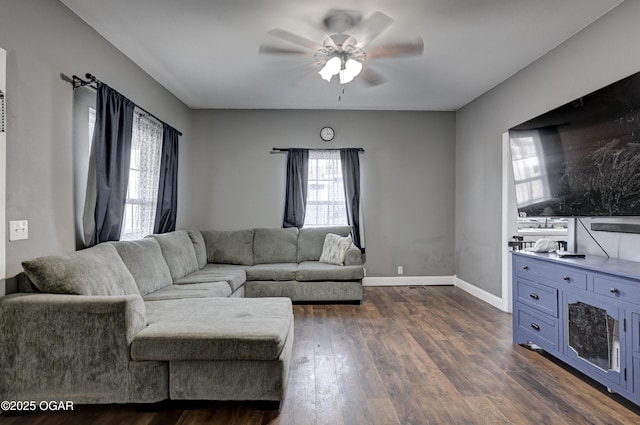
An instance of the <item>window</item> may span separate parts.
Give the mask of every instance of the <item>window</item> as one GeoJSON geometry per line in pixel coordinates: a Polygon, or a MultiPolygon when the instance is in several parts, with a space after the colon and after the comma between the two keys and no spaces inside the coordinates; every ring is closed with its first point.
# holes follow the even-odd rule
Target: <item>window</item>
{"type": "Polygon", "coordinates": [[[304,227],[316,227],[338,225],[348,225],[340,154],[338,150],[316,151],[309,151],[307,198],[304,227]]]}
{"type": "Polygon", "coordinates": [[[120,240],[127,240],[139,239],[153,233],[156,212],[161,156],[163,129],[161,124],[136,108],[134,114],[131,149],[129,179],[121,235],[120,240]]]}

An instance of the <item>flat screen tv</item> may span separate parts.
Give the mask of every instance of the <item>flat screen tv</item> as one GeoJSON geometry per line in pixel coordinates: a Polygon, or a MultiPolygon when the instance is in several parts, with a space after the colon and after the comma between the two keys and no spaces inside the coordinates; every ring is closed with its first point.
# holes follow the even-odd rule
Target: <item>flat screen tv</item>
{"type": "Polygon", "coordinates": [[[601,216],[640,216],[640,72],[612,84],[510,129],[509,134],[518,210],[521,216],[588,217],[601,216]]]}

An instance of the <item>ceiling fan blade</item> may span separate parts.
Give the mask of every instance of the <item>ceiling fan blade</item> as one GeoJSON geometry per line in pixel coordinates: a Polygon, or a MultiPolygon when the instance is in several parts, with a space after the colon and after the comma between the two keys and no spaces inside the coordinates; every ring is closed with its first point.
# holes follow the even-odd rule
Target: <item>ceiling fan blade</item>
{"type": "Polygon", "coordinates": [[[259,54],[277,54],[281,55],[298,54],[310,54],[307,50],[287,48],[283,48],[275,46],[265,45],[261,45],[259,49],[259,54]]]}
{"type": "Polygon", "coordinates": [[[422,38],[411,42],[389,44],[373,47],[365,52],[367,59],[372,59],[393,57],[412,56],[421,55],[424,50],[424,44],[422,38]]]}
{"type": "Polygon", "coordinates": [[[377,72],[370,70],[372,69],[366,68],[358,75],[357,79],[361,80],[364,83],[369,87],[373,87],[378,86],[386,82],[386,79],[382,75],[377,72]]]}
{"type": "Polygon", "coordinates": [[[375,12],[361,23],[359,34],[355,37],[358,41],[359,47],[362,48],[372,41],[388,28],[394,20],[380,11],[375,12]]]}
{"type": "Polygon", "coordinates": [[[322,45],[313,41],[298,35],[281,29],[273,29],[267,32],[274,36],[292,43],[306,48],[311,50],[318,51],[324,49],[322,45]]]}

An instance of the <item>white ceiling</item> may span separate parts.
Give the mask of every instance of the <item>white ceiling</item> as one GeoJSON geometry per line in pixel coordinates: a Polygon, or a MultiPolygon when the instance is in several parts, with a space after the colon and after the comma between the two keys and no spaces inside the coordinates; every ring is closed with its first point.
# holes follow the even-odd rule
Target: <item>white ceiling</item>
{"type": "MultiPolygon", "coordinates": [[[[304,1],[260,0],[60,0],[68,7],[155,79],[191,108],[299,109],[457,110],[545,54],[619,4],[621,0],[353,0],[310,0],[304,1]],[[263,43],[285,47],[296,47],[267,34],[270,29],[281,28],[321,43],[327,35],[322,31],[321,21],[329,9],[357,10],[366,17],[375,11],[381,11],[394,19],[393,24],[373,42],[371,46],[423,37],[425,53],[419,57],[371,60],[364,64],[384,76],[388,82],[377,87],[366,87],[360,80],[347,84],[342,97],[339,84],[324,82],[312,66],[313,56],[268,56],[259,54],[259,46],[263,43]]],[[[100,78],[100,69],[87,70],[100,78]]]]}

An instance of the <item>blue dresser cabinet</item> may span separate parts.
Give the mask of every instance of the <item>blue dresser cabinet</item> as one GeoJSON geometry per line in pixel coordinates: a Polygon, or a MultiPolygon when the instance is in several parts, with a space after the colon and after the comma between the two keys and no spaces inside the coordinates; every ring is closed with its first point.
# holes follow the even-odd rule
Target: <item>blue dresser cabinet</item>
{"type": "Polygon", "coordinates": [[[513,342],[542,349],[606,386],[609,391],[618,393],[640,406],[640,263],[595,256],[583,258],[559,258],[555,253],[541,254],[517,251],[513,254],[513,342]]]}

